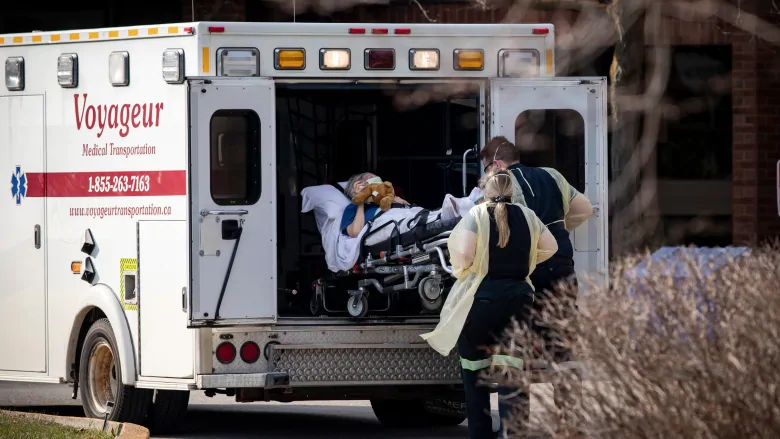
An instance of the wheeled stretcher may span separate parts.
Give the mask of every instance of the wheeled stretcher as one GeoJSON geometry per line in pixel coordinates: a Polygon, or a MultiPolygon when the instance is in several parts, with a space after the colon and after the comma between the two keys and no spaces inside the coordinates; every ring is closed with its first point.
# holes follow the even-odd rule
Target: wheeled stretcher
{"type": "MultiPolygon", "coordinates": [[[[315,282],[314,309],[318,308],[324,304],[328,289],[335,286],[334,280],[352,277],[356,279],[357,288],[348,290],[347,312],[351,317],[362,318],[370,311],[368,298],[370,294],[386,295],[388,309],[398,293],[416,291],[422,308],[426,312],[434,313],[440,310],[447,292],[454,281],[449,264],[449,255],[447,249],[447,239],[459,219],[439,220],[428,223],[424,221],[427,216],[427,211],[422,211],[426,214],[416,216],[418,222],[406,233],[392,233],[391,237],[381,242],[370,245],[363,244],[374,233],[380,233],[380,228],[367,232],[364,236],[358,261],[352,269],[335,273],[331,279],[320,278],[315,282]]],[[[399,230],[399,223],[391,220],[379,227],[392,227],[395,231],[399,230]]]]}
{"type": "Polygon", "coordinates": [[[443,216],[442,210],[429,211],[420,207],[395,205],[389,211],[380,213],[370,220],[359,238],[350,238],[342,234],[339,226],[344,209],[351,201],[343,194],[343,185],[322,185],[304,189],[302,212],[314,211],[326,256],[328,270],[312,281],[312,293],[309,304],[311,314],[315,316],[347,313],[354,318],[361,318],[371,313],[383,313],[413,315],[439,312],[447,293],[454,282],[451,272],[446,241],[460,218],[448,213],[443,216]]]}

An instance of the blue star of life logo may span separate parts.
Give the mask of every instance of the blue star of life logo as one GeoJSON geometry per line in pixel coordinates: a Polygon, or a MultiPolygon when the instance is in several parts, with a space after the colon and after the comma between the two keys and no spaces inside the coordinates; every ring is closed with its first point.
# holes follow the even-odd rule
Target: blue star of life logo
{"type": "Polygon", "coordinates": [[[12,175],[11,180],[11,189],[12,197],[15,199],[16,205],[21,205],[22,198],[26,197],[28,185],[27,179],[25,173],[22,171],[20,166],[16,166],[15,171],[12,175]]]}

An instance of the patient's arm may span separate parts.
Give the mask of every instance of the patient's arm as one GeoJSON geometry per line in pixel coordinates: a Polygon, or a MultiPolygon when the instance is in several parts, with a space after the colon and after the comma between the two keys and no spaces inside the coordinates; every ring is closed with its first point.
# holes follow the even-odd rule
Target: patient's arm
{"type": "Polygon", "coordinates": [[[365,224],[365,211],[364,204],[358,204],[355,217],[351,224],[346,229],[348,236],[354,238],[358,236],[365,224]]]}

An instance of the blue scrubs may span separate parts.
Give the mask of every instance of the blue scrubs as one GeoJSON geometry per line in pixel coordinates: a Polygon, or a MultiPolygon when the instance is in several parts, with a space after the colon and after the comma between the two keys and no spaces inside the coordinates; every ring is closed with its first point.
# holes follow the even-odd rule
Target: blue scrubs
{"type": "MultiPolygon", "coordinates": [[[[340,228],[343,235],[348,235],[346,230],[349,225],[353,222],[356,216],[358,205],[353,203],[352,203],[346,207],[342,216],[340,228]]],[[[364,210],[365,220],[368,221],[373,218],[379,211],[379,207],[374,204],[366,203],[364,206],[364,210]]]]}

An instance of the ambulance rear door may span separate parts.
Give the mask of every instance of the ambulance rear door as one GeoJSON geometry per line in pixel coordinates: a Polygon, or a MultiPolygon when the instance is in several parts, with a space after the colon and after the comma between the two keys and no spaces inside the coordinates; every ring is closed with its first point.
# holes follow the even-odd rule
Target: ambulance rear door
{"type": "Polygon", "coordinates": [[[522,78],[494,78],[490,84],[490,137],[502,135],[524,150],[521,160],[525,165],[553,167],[562,173],[571,184],[588,197],[595,209],[595,214],[571,234],[575,252],[575,267],[578,273],[606,270],[608,256],[607,239],[608,222],[607,209],[607,82],[605,77],[570,77],[562,78],[528,79],[522,78]]]}
{"type": "Polygon", "coordinates": [[[272,79],[250,77],[228,77],[224,78],[194,78],[189,80],[190,122],[191,273],[190,326],[275,323],[277,310],[276,207],[275,85],[272,79]]]}

